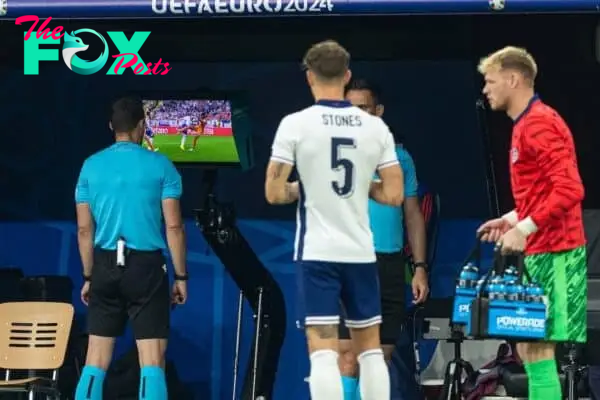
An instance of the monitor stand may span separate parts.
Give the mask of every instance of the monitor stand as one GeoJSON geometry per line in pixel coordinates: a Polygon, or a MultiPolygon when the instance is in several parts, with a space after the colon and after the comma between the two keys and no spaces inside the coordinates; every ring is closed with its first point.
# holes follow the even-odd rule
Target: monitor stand
{"type": "Polygon", "coordinates": [[[231,398],[244,400],[273,399],[272,393],[279,360],[280,352],[286,333],[286,317],[285,298],[279,285],[257,256],[239,230],[236,224],[233,206],[218,202],[213,191],[216,178],[216,169],[214,172],[205,171],[204,185],[207,192],[203,208],[195,210],[198,225],[207,243],[222,263],[240,290],[240,302],[238,306],[238,320],[234,366],[234,380],[231,398]],[[237,395],[238,387],[237,383],[239,354],[243,307],[243,298],[247,301],[252,309],[255,328],[252,350],[240,395],[237,395]]]}

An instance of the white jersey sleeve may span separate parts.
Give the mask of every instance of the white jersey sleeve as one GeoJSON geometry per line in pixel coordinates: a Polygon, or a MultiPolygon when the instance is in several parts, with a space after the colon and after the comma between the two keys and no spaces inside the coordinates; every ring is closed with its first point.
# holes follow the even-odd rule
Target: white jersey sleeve
{"type": "Polygon", "coordinates": [[[392,134],[387,125],[381,120],[383,140],[383,145],[380,160],[377,166],[378,170],[386,168],[395,165],[399,164],[397,156],[396,147],[394,139],[392,134]]]}
{"type": "Polygon", "coordinates": [[[277,130],[274,141],[272,145],[272,149],[271,160],[291,165],[294,165],[296,161],[296,149],[298,138],[297,129],[294,125],[289,116],[285,116],[281,121],[277,130]]]}

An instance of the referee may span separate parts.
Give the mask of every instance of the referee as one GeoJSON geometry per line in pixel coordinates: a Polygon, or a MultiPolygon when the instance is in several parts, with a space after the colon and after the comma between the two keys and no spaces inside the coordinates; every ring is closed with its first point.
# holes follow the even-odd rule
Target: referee
{"type": "Polygon", "coordinates": [[[83,266],[84,284],[81,291],[81,299],[88,307],[89,338],[86,365],[82,372],[76,391],[75,400],[102,400],[105,373],[111,361],[115,338],[123,334],[128,319],[131,322],[138,350],[141,369],[139,399],[164,400],[168,398],[164,370],[164,356],[168,336],[171,303],[183,304],[187,298],[185,239],[179,201],[182,191],[181,178],[173,164],[164,156],[144,149],[141,145],[145,129],[145,114],[141,100],[130,98],[123,98],[113,103],[110,127],[115,133],[115,143],[87,158],[81,169],[75,192],[78,230],[78,243],[83,266]],[[170,295],[166,263],[162,250],[166,247],[162,235],[161,211],[165,221],[167,241],[175,270],[175,282],[170,295]]]}
{"type": "MultiPolygon", "coordinates": [[[[369,200],[369,217],[376,252],[381,295],[382,322],[380,328],[380,339],[385,358],[389,362],[401,333],[405,312],[405,274],[408,263],[404,253],[404,224],[407,229],[407,236],[414,258],[414,273],[411,284],[414,303],[421,303],[426,299],[429,291],[427,274],[425,222],[421,211],[417,194],[417,182],[415,166],[411,156],[402,146],[396,146],[396,153],[404,174],[404,202],[402,207],[393,207],[377,203],[373,200],[369,200]]],[[[350,340],[350,334],[344,325],[340,324],[339,364],[341,369],[345,400],[360,400],[360,388],[357,388],[357,359],[350,340]]],[[[359,79],[350,82],[346,89],[346,99],[355,106],[371,114],[379,117],[383,115],[384,107],[381,103],[379,89],[365,80],[359,79]]]]}

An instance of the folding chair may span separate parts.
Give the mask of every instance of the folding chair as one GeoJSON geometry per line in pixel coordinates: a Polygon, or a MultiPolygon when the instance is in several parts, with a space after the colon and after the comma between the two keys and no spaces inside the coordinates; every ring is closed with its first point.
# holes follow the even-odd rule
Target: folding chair
{"type": "Polygon", "coordinates": [[[37,393],[45,394],[47,399],[60,400],[60,394],[58,388],[58,370],[63,364],[74,314],[74,310],[72,304],[48,302],[15,302],[0,304],[0,368],[5,370],[5,380],[0,382],[0,392],[27,393],[29,400],[34,400],[37,393]],[[11,379],[11,370],[48,371],[52,371],[51,378],[36,376],[31,372],[29,378],[17,379],[11,379]]]}

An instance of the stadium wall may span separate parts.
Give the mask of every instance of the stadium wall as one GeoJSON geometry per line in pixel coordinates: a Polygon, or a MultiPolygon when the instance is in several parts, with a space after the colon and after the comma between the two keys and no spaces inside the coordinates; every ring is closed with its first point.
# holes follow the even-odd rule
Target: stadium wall
{"type": "MultiPolygon", "coordinates": [[[[22,68],[0,69],[6,92],[14,94],[0,98],[0,127],[10,127],[3,135],[0,151],[0,167],[5,172],[0,178],[12,195],[0,202],[0,218],[16,220],[52,220],[73,218],[73,190],[83,159],[113,141],[107,122],[110,102],[122,94],[153,91],[188,91],[194,87],[211,87],[217,90],[247,90],[254,139],[256,168],[247,172],[228,170],[220,174],[218,191],[221,198],[235,203],[238,215],[245,218],[264,219],[291,219],[294,215],[294,207],[274,207],[267,204],[262,192],[265,168],[274,134],[282,117],[309,105],[312,101],[303,75],[295,62],[249,63],[214,63],[175,63],[171,74],[163,76],[135,76],[77,75],[60,63],[43,63],[39,76],[23,76],[22,68]],[[55,101],[48,101],[38,93],[50,93],[55,101]]],[[[472,66],[468,61],[425,61],[353,62],[353,75],[373,80],[385,88],[386,120],[398,136],[402,136],[407,147],[415,159],[419,179],[438,192],[444,200],[443,215],[448,218],[480,218],[487,215],[486,186],[482,140],[477,128],[474,100],[477,94],[472,66]]],[[[192,169],[182,171],[185,190],[182,208],[191,218],[191,211],[200,204],[201,171],[192,169]]]]}

